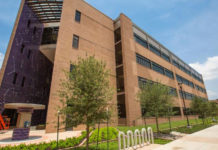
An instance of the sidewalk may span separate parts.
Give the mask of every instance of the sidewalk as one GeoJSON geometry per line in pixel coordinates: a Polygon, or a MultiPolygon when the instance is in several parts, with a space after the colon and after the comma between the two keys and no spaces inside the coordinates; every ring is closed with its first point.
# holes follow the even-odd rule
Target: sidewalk
{"type": "Polygon", "coordinates": [[[153,150],[218,150],[218,125],[216,125],[211,127],[195,133],[182,137],[184,138],[179,139],[167,144],[153,150]]]}
{"type": "MultiPolygon", "coordinates": [[[[57,133],[45,133],[45,130],[32,130],[34,131],[30,131],[30,138],[26,140],[16,141],[12,141],[11,139],[13,131],[8,131],[8,132],[4,134],[0,134],[0,147],[6,146],[7,145],[11,145],[11,146],[15,145],[24,144],[35,144],[43,142],[48,142],[53,141],[57,139],[57,133]]],[[[77,137],[81,135],[81,131],[66,131],[64,132],[60,132],[59,135],[59,139],[64,139],[72,137],[77,137]]]]}

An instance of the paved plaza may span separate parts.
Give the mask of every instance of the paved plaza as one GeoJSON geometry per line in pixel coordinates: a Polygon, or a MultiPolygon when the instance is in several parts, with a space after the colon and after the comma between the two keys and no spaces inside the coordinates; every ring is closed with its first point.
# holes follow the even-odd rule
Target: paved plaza
{"type": "MultiPolygon", "coordinates": [[[[45,131],[46,130],[36,130],[30,131],[30,138],[26,140],[18,141],[13,141],[11,140],[12,134],[12,130],[9,131],[3,134],[0,134],[0,147],[8,145],[18,145],[23,143],[28,144],[32,144],[44,142],[48,142],[53,141],[57,139],[57,133],[50,133],[46,134],[45,131]]],[[[60,132],[59,135],[59,139],[64,139],[72,137],[77,137],[81,135],[81,131],[67,131],[65,132],[60,132]]]]}
{"type": "MultiPolygon", "coordinates": [[[[216,125],[211,127],[195,133],[185,136],[182,138],[169,143],[165,145],[159,147],[153,150],[218,150],[218,125],[216,125]]],[[[143,150],[147,150],[145,147],[143,150]]]]}

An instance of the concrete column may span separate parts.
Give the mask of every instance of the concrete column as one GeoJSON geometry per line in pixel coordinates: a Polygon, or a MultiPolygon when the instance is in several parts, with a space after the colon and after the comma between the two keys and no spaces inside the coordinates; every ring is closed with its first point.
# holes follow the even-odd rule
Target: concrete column
{"type": "Polygon", "coordinates": [[[120,17],[121,28],[122,46],[123,60],[124,72],[124,76],[125,96],[126,107],[127,121],[127,125],[137,125],[139,120],[137,120],[141,115],[141,111],[140,104],[136,99],[136,95],[138,91],[138,84],[136,60],[135,47],[133,35],[133,28],[131,20],[123,14],[121,14],[120,17]]]}

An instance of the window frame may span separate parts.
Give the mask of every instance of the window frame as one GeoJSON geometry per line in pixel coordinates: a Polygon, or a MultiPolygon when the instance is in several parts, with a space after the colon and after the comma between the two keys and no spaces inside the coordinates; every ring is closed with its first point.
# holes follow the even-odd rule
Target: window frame
{"type": "Polygon", "coordinates": [[[81,22],[81,12],[77,10],[75,12],[75,21],[79,23],[81,22]]]}
{"type": "Polygon", "coordinates": [[[17,81],[18,75],[18,73],[16,71],[14,74],[12,83],[15,85],[17,81]]]}
{"type": "Polygon", "coordinates": [[[74,34],[73,37],[73,41],[72,46],[74,49],[78,49],[79,47],[79,36],[74,34]]]}

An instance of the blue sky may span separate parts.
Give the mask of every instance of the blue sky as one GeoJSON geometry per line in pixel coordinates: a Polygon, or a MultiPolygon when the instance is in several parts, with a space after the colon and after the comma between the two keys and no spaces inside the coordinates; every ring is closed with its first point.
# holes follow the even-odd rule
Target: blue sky
{"type": "MultiPolygon", "coordinates": [[[[135,1],[131,0],[85,0],[89,3],[113,19],[117,18],[121,12],[127,15],[132,21],[151,35],[187,63],[202,73],[204,78],[209,97],[209,99],[214,99],[218,98],[218,25],[218,8],[217,10],[218,0],[151,0],[139,0],[135,1]]],[[[13,26],[19,6],[20,0],[9,0],[5,1],[2,1],[0,7],[0,66],[3,59],[13,26]]]]}

